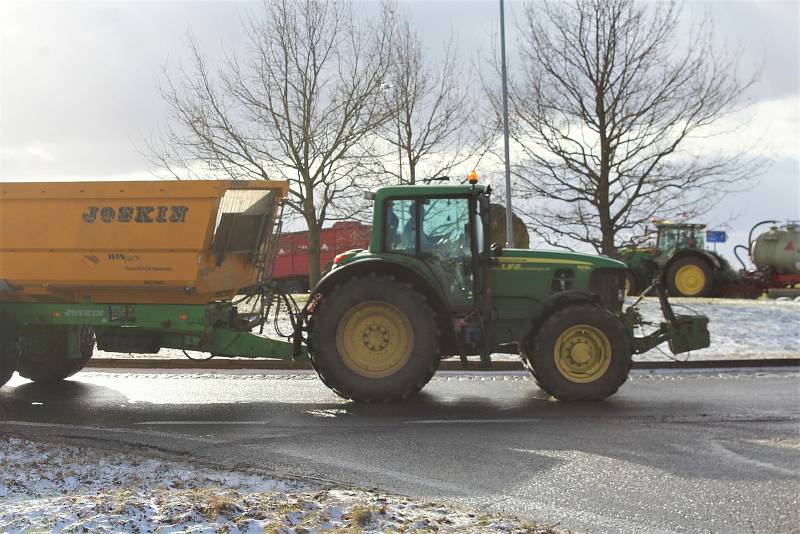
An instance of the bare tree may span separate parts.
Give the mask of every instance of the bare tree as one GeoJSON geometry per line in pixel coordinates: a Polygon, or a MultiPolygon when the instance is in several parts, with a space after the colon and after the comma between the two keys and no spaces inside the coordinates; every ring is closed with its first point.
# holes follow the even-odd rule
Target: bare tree
{"type": "Polygon", "coordinates": [[[701,215],[746,177],[751,177],[764,162],[748,157],[744,151],[714,152],[697,150],[698,141],[720,134],[719,121],[740,110],[741,97],[758,75],[740,79],[737,75],[738,55],[714,49],[710,20],[696,26],[686,41],[679,25],[680,8],[670,2],[636,2],[632,0],[574,0],[528,4],[525,9],[520,50],[524,71],[520,82],[511,84],[512,138],[519,150],[514,172],[519,187],[535,199],[530,217],[535,230],[550,244],[587,243],[603,254],[615,256],[620,247],[640,244],[652,218],[682,218],[701,215]]]}
{"type": "Polygon", "coordinates": [[[394,149],[392,154],[383,154],[384,172],[396,178],[398,183],[417,183],[420,164],[424,165],[428,178],[444,175],[471,159],[481,144],[477,129],[471,123],[474,107],[471,102],[470,85],[463,75],[457,55],[456,43],[452,38],[442,48],[442,58],[433,62],[425,55],[422,41],[407,19],[399,16],[392,42],[393,60],[385,88],[386,106],[395,111],[394,118],[382,127],[381,136],[394,149]]]}
{"type": "Polygon", "coordinates": [[[360,205],[352,201],[359,192],[358,181],[364,174],[369,144],[374,142],[377,128],[390,118],[392,109],[387,111],[381,90],[390,62],[391,17],[383,12],[377,21],[356,16],[349,2],[317,0],[265,0],[261,16],[246,23],[248,38],[246,51],[242,55],[227,54],[224,68],[212,69],[196,42],[191,40],[192,65],[177,77],[168,75],[162,93],[173,114],[165,139],[148,145],[158,166],[177,178],[222,175],[235,179],[286,179],[290,181],[289,207],[304,218],[309,230],[309,268],[311,285],[319,279],[320,232],[327,220],[350,216],[360,205]]]}

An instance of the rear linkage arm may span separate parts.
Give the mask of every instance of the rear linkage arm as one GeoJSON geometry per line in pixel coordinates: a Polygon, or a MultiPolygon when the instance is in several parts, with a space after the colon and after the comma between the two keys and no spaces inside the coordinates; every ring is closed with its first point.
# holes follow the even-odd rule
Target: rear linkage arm
{"type": "Polygon", "coordinates": [[[676,315],[668,299],[667,291],[657,279],[652,285],[642,292],[642,296],[632,305],[623,312],[623,320],[632,340],[634,354],[647,352],[667,340],[671,353],[676,354],[704,348],[710,346],[710,337],[708,329],[708,317],[701,315],[676,315]],[[643,337],[634,337],[634,327],[646,324],[651,324],[644,321],[636,306],[644,296],[654,289],[657,293],[660,306],[665,321],[660,323],[657,330],[643,337]]]}

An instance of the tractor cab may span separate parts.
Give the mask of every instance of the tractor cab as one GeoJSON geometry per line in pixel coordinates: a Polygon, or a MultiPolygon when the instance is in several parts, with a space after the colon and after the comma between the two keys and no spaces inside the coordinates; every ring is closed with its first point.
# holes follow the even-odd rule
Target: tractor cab
{"type": "Polygon", "coordinates": [[[484,188],[474,188],[466,186],[421,186],[417,188],[404,188],[399,191],[381,189],[379,195],[383,199],[376,199],[376,212],[380,215],[382,232],[374,234],[371,250],[375,253],[390,255],[402,263],[421,263],[422,267],[441,289],[450,307],[454,309],[474,308],[476,295],[480,292],[481,272],[479,259],[486,246],[485,240],[487,219],[488,194],[484,188]]]}
{"type": "Polygon", "coordinates": [[[672,257],[676,252],[687,249],[705,249],[705,234],[706,224],[682,223],[659,222],[655,224],[657,231],[656,249],[658,250],[660,256],[665,259],[672,257]]]}

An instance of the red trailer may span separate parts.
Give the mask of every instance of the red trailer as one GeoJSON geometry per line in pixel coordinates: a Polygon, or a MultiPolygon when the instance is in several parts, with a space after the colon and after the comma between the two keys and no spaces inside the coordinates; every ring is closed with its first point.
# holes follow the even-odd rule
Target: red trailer
{"type": "MultiPolygon", "coordinates": [[[[284,290],[289,293],[301,293],[309,290],[309,272],[308,231],[281,234],[276,258],[273,271],[273,280],[279,282],[284,290]]],[[[328,228],[322,229],[320,243],[320,267],[324,270],[331,265],[335,256],[343,252],[354,249],[365,249],[369,246],[371,226],[355,221],[341,221],[328,228]]]]}

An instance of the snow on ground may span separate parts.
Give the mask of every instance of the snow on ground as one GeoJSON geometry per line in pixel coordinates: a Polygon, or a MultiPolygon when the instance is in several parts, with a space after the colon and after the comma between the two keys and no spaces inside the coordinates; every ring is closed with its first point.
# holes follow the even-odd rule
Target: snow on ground
{"type": "MultiPolygon", "coordinates": [[[[677,314],[701,313],[710,318],[711,347],[688,354],[690,360],[762,359],[769,358],[800,358],[800,301],[761,299],[755,300],[725,299],[670,298],[677,314]]],[[[656,322],[663,320],[657,298],[646,298],[638,305],[645,319],[656,322]]],[[[657,348],[634,359],[645,361],[665,360],[672,357],[664,343],[660,352],[657,348]]],[[[185,358],[181,350],[164,349],[157,355],[143,355],[147,357],[172,358],[185,358]]],[[[128,358],[141,356],[129,354],[96,351],[96,357],[128,358]]],[[[281,331],[287,332],[291,330],[288,318],[280,320],[281,331]]],[[[494,360],[516,360],[517,356],[495,355],[494,360]]],[[[265,335],[274,335],[270,324],[265,330],[265,335]]],[[[634,299],[629,299],[625,305],[633,304],[634,299]]],[[[686,359],[687,355],[683,354],[676,358],[686,359]]],[[[194,356],[204,356],[198,353],[194,356]]]]}
{"type": "Polygon", "coordinates": [[[48,444],[7,436],[0,437],[0,533],[31,532],[161,532],[233,533],[254,532],[297,534],[316,532],[356,533],[361,532],[444,532],[549,534],[555,530],[513,518],[456,510],[445,505],[357,490],[328,488],[299,481],[271,479],[261,475],[215,469],[159,459],[62,444],[48,444]]]}
{"type": "MultiPolygon", "coordinates": [[[[767,299],[750,300],[733,299],[669,298],[676,314],[702,314],[708,316],[712,344],[709,348],[693,352],[688,357],[692,360],[724,360],[778,358],[800,358],[800,302],[791,300],[783,301],[767,299]]],[[[658,321],[663,320],[657,298],[646,298],[638,305],[645,320],[658,321]]],[[[638,357],[639,360],[657,360],[667,358],[656,349],[638,357]]],[[[686,359],[688,355],[682,354],[675,358],[686,359]]],[[[669,352],[665,343],[661,350],[669,352]]],[[[633,304],[632,299],[626,304],[633,304]]]]}

